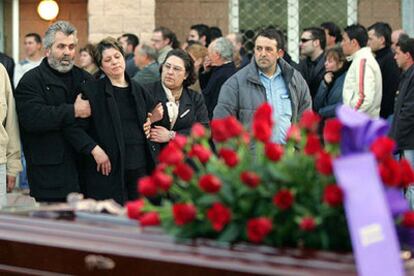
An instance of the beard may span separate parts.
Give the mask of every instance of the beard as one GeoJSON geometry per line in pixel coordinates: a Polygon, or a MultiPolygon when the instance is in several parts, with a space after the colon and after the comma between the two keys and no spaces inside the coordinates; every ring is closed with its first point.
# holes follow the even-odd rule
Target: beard
{"type": "Polygon", "coordinates": [[[62,56],[64,57],[59,58],[55,57],[52,52],[48,57],[48,62],[51,67],[57,71],[61,73],[65,73],[70,71],[73,68],[74,64],[74,58],[71,57],[67,55],[62,56]]]}

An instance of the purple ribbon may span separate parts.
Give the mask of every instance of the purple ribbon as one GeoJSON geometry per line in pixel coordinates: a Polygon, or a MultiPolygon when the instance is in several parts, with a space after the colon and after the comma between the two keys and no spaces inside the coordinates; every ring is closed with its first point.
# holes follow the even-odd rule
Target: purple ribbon
{"type": "MultiPolygon", "coordinates": [[[[386,134],[387,128],[385,121],[372,119],[363,113],[359,113],[345,106],[337,108],[337,115],[343,126],[342,131],[341,148],[343,156],[334,161],[334,172],[338,183],[345,192],[344,206],[359,275],[404,275],[402,263],[399,252],[399,246],[392,217],[378,172],[376,160],[368,150],[373,141],[378,137],[386,134]]],[[[399,200],[399,204],[392,206],[393,212],[399,213],[404,208],[399,200]]],[[[395,191],[389,193],[388,199],[400,198],[395,191]]]]}

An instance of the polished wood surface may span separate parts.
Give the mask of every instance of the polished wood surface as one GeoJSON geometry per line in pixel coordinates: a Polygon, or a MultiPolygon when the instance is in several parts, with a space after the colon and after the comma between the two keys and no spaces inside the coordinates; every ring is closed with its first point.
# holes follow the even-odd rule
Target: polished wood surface
{"type": "Polygon", "coordinates": [[[161,233],[158,229],[142,230],[138,226],[86,221],[63,221],[22,216],[0,215],[0,274],[48,275],[52,273],[86,275],[186,275],[352,275],[356,274],[352,255],[310,251],[292,250],[279,250],[274,248],[241,244],[233,246],[222,245],[206,240],[187,241],[178,243],[172,238],[161,233]]]}

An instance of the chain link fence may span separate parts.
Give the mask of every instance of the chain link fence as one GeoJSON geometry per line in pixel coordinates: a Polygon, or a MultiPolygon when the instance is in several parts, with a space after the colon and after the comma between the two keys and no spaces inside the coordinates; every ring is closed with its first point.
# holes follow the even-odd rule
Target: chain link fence
{"type": "Polygon", "coordinates": [[[278,28],[285,34],[287,50],[296,61],[299,55],[298,44],[301,33],[304,28],[314,26],[320,26],[321,22],[332,21],[342,28],[349,24],[356,22],[357,6],[357,0],[260,0],[230,0],[230,10],[231,30],[241,32],[244,36],[244,49],[252,56],[254,44],[253,40],[257,32],[263,28],[272,27],[278,28]]]}

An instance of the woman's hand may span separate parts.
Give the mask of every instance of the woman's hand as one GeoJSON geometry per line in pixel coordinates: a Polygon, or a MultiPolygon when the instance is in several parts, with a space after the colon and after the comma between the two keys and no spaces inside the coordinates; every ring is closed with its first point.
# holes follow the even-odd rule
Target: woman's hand
{"type": "Polygon", "coordinates": [[[143,125],[143,129],[146,137],[148,139],[150,138],[151,122],[150,118],[151,114],[152,113],[148,113],[148,116],[146,121],[143,125]]]}
{"type": "Polygon", "coordinates": [[[162,103],[160,103],[162,102],[158,103],[152,111],[152,112],[148,114],[148,116],[150,119],[151,123],[154,123],[159,121],[163,118],[164,110],[162,103]]]}
{"type": "Polygon", "coordinates": [[[160,143],[164,143],[169,141],[170,139],[170,131],[164,127],[160,126],[156,126],[150,129],[150,140],[154,142],[160,143]]]}
{"type": "Polygon", "coordinates": [[[325,83],[330,84],[332,82],[333,78],[333,72],[326,72],[324,76],[324,79],[325,83]]]}
{"type": "Polygon", "coordinates": [[[111,163],[108,156],[103,149],[99,146],[95,146],[91,153],[93,156],[97,164],[97,170],[98,172],[101,171],[103,175],[107,176],[110,174],[111,170],[111,163]]]}

